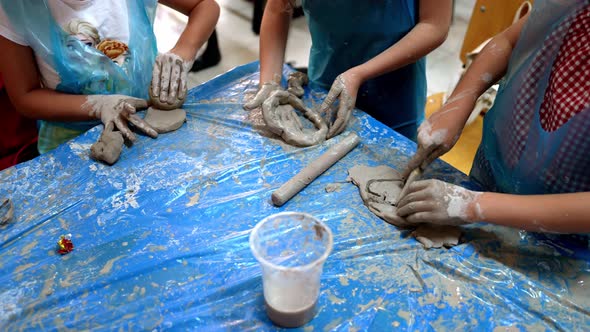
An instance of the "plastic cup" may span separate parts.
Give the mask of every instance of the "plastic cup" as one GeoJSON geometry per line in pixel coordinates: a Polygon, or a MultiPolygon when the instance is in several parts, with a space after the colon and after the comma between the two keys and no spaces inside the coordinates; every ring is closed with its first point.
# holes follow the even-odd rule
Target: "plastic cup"
{"type": "Polygon", "coordinates": [[[320,287],[320,281],[324,262],[332,250],[333,238],[331,230],[322,222],[307,213],[283,212],[265,218],[254,227],[249,240],[251,249],[255,257],[261,265],[264,296],[267,315],[277,325],[284,327],[296,327],[304,325],[315,316],[320,287]]]}

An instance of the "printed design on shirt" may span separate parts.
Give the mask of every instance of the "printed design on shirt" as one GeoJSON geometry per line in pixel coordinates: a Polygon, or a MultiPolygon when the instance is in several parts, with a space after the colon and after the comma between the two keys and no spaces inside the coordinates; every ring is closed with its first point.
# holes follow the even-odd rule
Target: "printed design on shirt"
{"type": "Polygon", "coordinates": [[[98,29],[88,22],[75,19],[64,26],[64,31],[72,37],[74,37],[82,43],[89,47],[95,48],[123,68],[124,64],[129,61],[129,48],[127,44],[118,40],[107,38],[101,39],[98,29]]]}
{"type": "Polygon", "coordinates": [[[100,41],[100,37],[98,29],[94,27],[91,23],[86,22],[75,19],[66,24],[63,30],[70,35],[75,37],[79,40],[84,44],[90,47],[96,47],[100,41]]]}
{"type": "Polygon", "coordinates": [[[105,39],[97,45],[97,49],[111,59],[120,66],[121,66],[127,61],[129,53],[128,50],[129,50],[128,46],[124,43],[120,41],[108,39],[105,39]]]}

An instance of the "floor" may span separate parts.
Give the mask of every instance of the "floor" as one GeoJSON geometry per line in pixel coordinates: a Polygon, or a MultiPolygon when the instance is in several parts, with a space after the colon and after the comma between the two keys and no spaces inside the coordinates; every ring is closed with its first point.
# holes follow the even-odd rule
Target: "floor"
{"type": "MultiPolygon", "coordinates": [[[[259,37],[251,31],[252,3],[246,0],[216,0],[222,9],[217,27],[217,32],[222,56],[222,60],[217,66],[195,73],[189,74],[190,87],[198,85],[239,65],[258,60],[259,37]]],[[[427,69],[428,95],[450,91],[458,78],[462,64],[459,58],[459,54],[475,0],[455,0],[453,21],[446,43],[427,56],[427,69]]],[[[155,28],[159,50],[163,53],[173,47],[186,21],[185,17],[166,7],[160,6],[157,13],[155,28]]],[[[291,62],[296,66],[306,67],[308,63],[308,58],[311,41],[305,18],[302,17],[292,20],[286,52],[286,61],[291,62]]],[[[471,166],[472,156],[458,153],[449,162],[464,172],[468,172],[471,166]]],[[[475,146],[479,144],[480,129],[476,129],[476,133],[470,133],[476,138],[465,143],[471,146],[466,150],[474,150],[475,146]]]]}

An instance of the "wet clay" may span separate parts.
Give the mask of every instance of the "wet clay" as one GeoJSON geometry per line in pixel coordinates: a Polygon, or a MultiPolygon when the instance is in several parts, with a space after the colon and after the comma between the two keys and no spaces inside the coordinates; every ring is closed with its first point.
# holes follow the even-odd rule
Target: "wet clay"
{"type": "Polygon", "coordinates": [[[304,95],[304,90],[303,86],[307,85],[309,81],[307,75],[301,72],[295,71],[290,74],[288,78],[288,87],[287,91],[292,94],[300,98],[304,95]]]}
{"type": "Polygon", "coordinates": [[[144,121],[148,123],[152,127],[159,133],[165,133],[169,132],[174,131],[180,128],[186,120],[186,111],[182,109],[166,110],[160,110],[150,107],[147,112],[144,121]]]}
{"type": "Polygon", "coordinates": [[[356,99],[351,96],[347,89],[345,79],[343,75],[339,75],[335,80],[321,106],[320,113],[325,115],[329,123],[331,123],[327,137],[329,139],[341,133],[346,127],[355,105],[356,99]],[[337,100],[339,100],[339,104],[336,112],[334,115],[334,106],[337,100]]]}
{"type": "Polygon", "coordinates": [[[282,327],[291,328],[298,327],[303,325],[312,320],[316,314],[316,309],[317,301],[312,304],[312,305],[297,311],[289,311],[287,312],[274,309],[265,299],[265,305],[267,314],[271,321],[277,325],[282,327]]]}
{"type": "Polygon", "coordinates": [[[153,89],[149,89],[150,93],[149,92],[150,96],[151,105],[156,108],[162,110],[173,110],[181,108],[184,104],[185,98],[181,99],[176,98],[173,103],[161,102],[159,98],[154,98],[152,95],[151,90],[153,89]]]}
{"type": "Polygon", "coordinates": [[[328,184],[325,188],[326,193],[337,192],[339,192],[341,189],[341,185],[338,183],[330,183],[332,184],[328,184]]]}
{"type": "Polygon", "coordinates": [[[360,139],[356,134],[352,133],[333,146],[326,152],[312,162],[292,178],[273,193],[271,198],[274,205],[281,206],[284,204],[300,191],[353,149],[359,144],[360,139]]]}
{"type": "Polygon", "coordinates": [[[396,206],[398,197],[401,191],[401,187],[403,183],[401,174],[392,168],[384,165],[375,167],[355,166],[348,171],[350,180],[358,187],[363,201],[369,210],[389,223],[399,227],[407,227],[411,225],[397,215],[397,208],[396,206]]]}
{"type": "Polygon", "coordinates": [[[110,165],[112,165],[118,160],[122,150],[124,144],[124,140],[122,134],[118,131],[114,131],[112,123],[105,127],[98,141],[93,144],[90,149],[91,153],[91,157],[96,160],[104,162],[110,165]]]}
{"type": "MultiPolygon", "coordinates": [[[[299,72],[294,72],[289,75],[288,82],[288,88],[285,92],[276,84],[268,88],[268,96],[262,104],[262,115],[267,128],[276,135],[281,136],[286,143],[297,146],[305,147],[319,144],[326,140],[328,129],[328,125],[320,114],[306,107],[299,97],[304,96],[304,91],[303,86],[308,84],[308,78],[306,74],[299,72]],[[297,111],[313,124],[313,128],[306,128],[303,124],[301,119],[297,111]]],[[[267,89],[265,84],[262,89],[267,89]]]]}
{"type": "Polygon", "coordinates": [[[0,205],[0,225],[5,225],[9,223],[12,219],[14,214],[14,206],[11,200],[9,199],[4,199],[0,205]]]}
{"type": "Polygon", "coordinates": [[[317,145],[325,140],[328,130],[327,124],[319,114],[312,110],[306,107],[300,99],[287,91],[278,90],[271,93],[270,97],[264,101],[262,106],[264,122],[269,130],[275,134],[281,136],[287,143],[301,147],[317,145]],[[304,127],[299,116],[294,109],[299,110],[313,125],[315,129],[308,129],[304,127]]]}
{"type": "MultiPolygon", "coordinates": [[[[363,201],[370,211],[387,222],[398,227],[406,228],[414,226],[397,215],[397,202],[399,198],[403,183],[401,174],[389,166],[382,165],[377,167],[355,166],[349,170],[349,178],[354,184],[358,186],[363,201]]],[[[458,244],[461,233],[460,228],[455,226],[441,226],[424,224],[419,226],[412,234],[426,248],[433,248],[450,247],[458,244]]]]}
{"type": "Polygon", "coordinates": [[[155,108],[161,110],[173,110],[181,108],[185,101],[186,97],[187,94],[185,92],[182,96],[178,96],[170,102],[162,102],[159,97],[154,97],[151,84],[148,90],[149,92],[149,96],[150,104],[155,108]]]}
{"type": "Polygon", "coordinates": [[[454,226],[427,225],[421,225],[410,234],[427,249],[431,248],[452,247],[458,244],[461,236],[461,228],[454,226]]]}

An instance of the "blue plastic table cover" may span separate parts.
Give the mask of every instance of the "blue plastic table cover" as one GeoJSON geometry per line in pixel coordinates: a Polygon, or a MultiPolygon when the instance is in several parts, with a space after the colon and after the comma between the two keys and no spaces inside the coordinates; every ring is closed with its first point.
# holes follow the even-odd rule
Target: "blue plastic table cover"
{"type": "MultiPolygon", "coordinates": [[[[388,165],[400,171],[415,150],[416,145],[357,109],[347,130],[362,137],[360,145],[280,209],[270,204],[270,193],[345,135],[308,149],[292,147],[262,133],[260,111],[244,112],[242,102],[255,93],[258,81],[258,63],[252,63],[232,70],[190,91],[185,107],[189,120],[180,130],[154,138],[142,137],[130,148],[124,148],[121,158],[113,167],[89,159],[89,147],[98,137],[102,128],[97,127],[52,152],[0,173],[0,197],[10,197],[15,205],[15,220],[0,229],[0,330],[203,330],[277,330],[265,315],[260,267],[249,249],[248,238],[253,226],[266,216],[282,211],[298,211],[312,214],[327,223],[334,233],[334,250],[325,263],[317,316],[300,330],[311,331],[454,330],[492,331],[543,330],[585,330],[590,326],[589,251],[586,236],[543,235],[482,224],[465,226],[461,244],[451,249],[426,250],[405,231],[401,231],[373,215],[362,203],[357,187],[347,181],[347,170],[355,165],[388,165]],[[71,234],[75,249],[63,256],[56,253],[56,243],[62,234],[71,234]]],[[[474,188],[466,176],[439,160],[424,175],[474,188]]],[[[312,106],[321,101],[325,91],[307,89],[304,99],[312,106]]]]}

